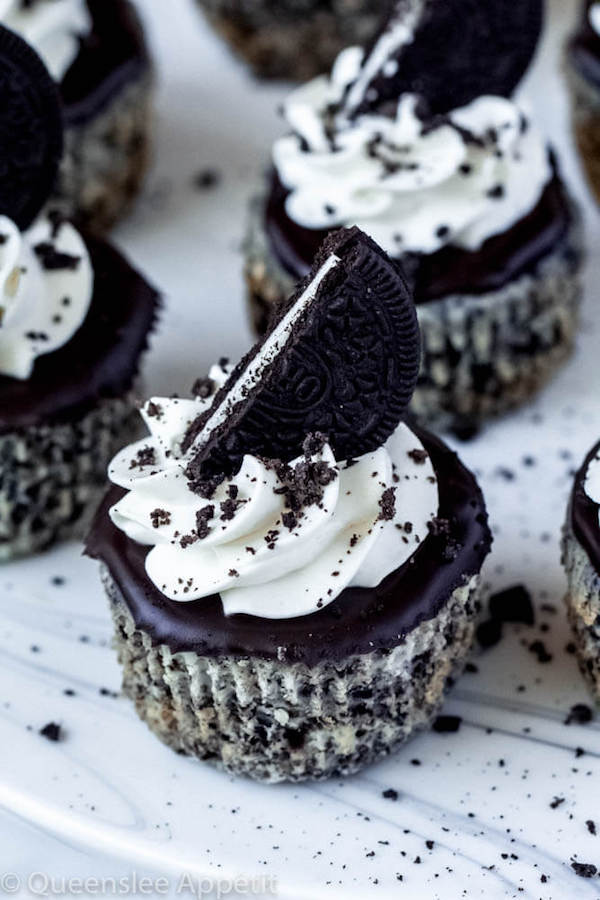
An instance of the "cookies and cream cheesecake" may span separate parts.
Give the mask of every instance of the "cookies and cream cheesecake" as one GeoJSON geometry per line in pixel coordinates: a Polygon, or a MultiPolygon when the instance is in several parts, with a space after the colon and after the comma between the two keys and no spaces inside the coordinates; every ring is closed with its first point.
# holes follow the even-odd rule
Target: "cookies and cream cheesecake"
{"type": "Polygon", "coordinates": [[[2,463],[0,482],[0,561],[42,549],[56,540],[81,534],[104,485],[106,465],[117,449],[136,432],[137,412],[132,389],[158,310],[159,295],[116,249],[99,239],[84,235],[58,212],[45,211],[61,160],[62,140],[61,102],[54,82],[38,55],[15,33],[0,27],[0,81],[4,103],[0,115],[3,139],[0,179],[0,456],[2,463]]]}
{"type": "Polygon", "coordinates": [[[0,0],[0,24],[20,35],[41,56],[61,92],[65,130],[65,151],[51,204],[89,230],[101,234],[122,216],[139,190],[148,161],[151,106],[152,71],[141,21],[131,0],[0,0]]]}
{"type": "Polygon", "coordinates": [[[563,563],[566,569],[568,582],[567,605],[569,620],[574,633],[580,668],[596,697],[600,700],[600,443],[592,448],[576,475],[563,535],[563,563]]]}
{"type": "Polygon", "coordinates": [[[530,112],[511,97],[532,56],[538,36],[539,2],[515,4],[503,13],[525,36],[512,46],[496,20],[504,4],[477,4],[478,12],[465,19],[454,6],[433,2],[399,3],[372,48],[349,47],[338,56],[331,72],[295,90],[282,106],[289,133],[274,143],[271,172],[264,194],[254,203],[247,242],[246,273],[250,306],[257,331],[264,329],[272,310],[307,272],[317,247],[331,229],[357,224],[405,267],[415,296],[423,342],[422,370],[412,406],[418,417],[439,427],[469,428],[527,398],[545,382],[571,350],[576,329],[581,255],[579,221],[554,154],[538,131],[530,112]],[[457,53],[440,61],[438,49],[450,41],[457,53]],[[486,65],[475,47],[479,42],[486,46],[486,65]],[[462,68],[458,58],[470,61],[462,68]]]}
{"type": "Polygon", "coordinates": [[[87,541],[87,554],[99,560],[112,612],[124,689],[149,727],[171,747],[263,781],[298,780],[348,774],[390,752],[431,719],[471,647],[478,608],[478,576],[491,542],[484,502],[474,478],[440,440],[404,420],[419,368],[419,337],[410,291],[400,269],[357,228],[327,238],[312,269],[255,347],[234,367],[223,361],[195,383],[192,398],[152,398],[141,410],[149,435],[118,454],[108,470],[113,485],[96,517],[87,541]]]}

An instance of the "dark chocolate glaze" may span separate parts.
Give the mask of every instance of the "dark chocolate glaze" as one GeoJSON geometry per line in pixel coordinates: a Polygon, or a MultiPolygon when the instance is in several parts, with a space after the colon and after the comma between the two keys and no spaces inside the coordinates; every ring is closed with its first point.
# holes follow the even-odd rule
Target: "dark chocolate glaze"
{"type": "MultiPolygon", "coordinates": [[[[566,243],[572,221],[572,212],[567,193],[553,160],[555,175],[546,187],[538,204],[529,214],[504,233],[489,238],[478,250],[473,252],[451,245],[429,255],[406,254],[399,257],[408,275],[417,305],[455,294],[484,294],[501,288],[522,274],[533,272],[540,260],[566,243]]],[[[265,213],[265,226],[272,250],[283,267],[295,278],[303,277],[309,270],[316,251],[327,234],[326,230],[313,230],[297,224],[289,218],[285,209],[285,200],[289,193],[274,172],[265,213]]]]}
{"type": "Polygon", "coordinates": [[[137,13],[129,0],[86,0],[92,19],[92,28],[89,34],[82,37],[80,52],[66,73],[60,86],[64,107],[64,120],[67,127],[83,123],[96,116],[124,86],[137,79],[149,65],[149,57],[141,24],[137,13]]]}
{"type": "Polygon", "coordinates": [[[145,348],[158,312],[159,295],[116,249],[101,240],[86,238],[94,274],[94,290],[89,312],[84,322],[67,344],[55,351],[37,358],[30,378],[23,380],[0,375],[0,434],[42,423],[67,421],[84,413],[102,398],[120,396],[130,389],[138,370],[140,355],[145,348]]]}
{"type": "Polygon", "coordinates": [[[479,571],[492,543],[483,497],[473,476],[441,441],[430,434],[414,428],[430,456],[438,478],[440,499],[439,517],[451,521],[450,535],[426,536],[409,560],[374,588],[347,588],[328,606],[310,615],[289,619],[271,620],[245,615],[224,616],[219,595],[187,603],[173,602],[164,597],[146,575],[144,563],[148,548],[135,543],[111,523],[107,511],[125,492],[116,487],[110,490],[99,510],[87,541],[86,554],[104,562],[123,594],[137,626],[150,635],[154,643],[168,645],[173,651],[190,650],[209,656],[228,654],[301,662],[312,666],[324,661],[343,661],[348,655],[392,648],[423,621],[435,617],[455,588],[479,571]]]}
{"type": "Polygon", "coordinates": [[[571,498],[569,514],[572,527],[575,537],[587,554],[592,565],[600,577],[600,506],[591,499],[585,491],[585,482],[588,469],[591,462],[600,452],[600,441],[589,453],[577,474],[571,498]]]}
{"type": "Polygon", "coordinates": [[[583,12],[578,29],[569,44],[569,56],[573,65],[583,78],[600,88],[600,37],[591,26],[589,19],[589,11],[594,0],[587,0],[583,5],[583,12]]]}

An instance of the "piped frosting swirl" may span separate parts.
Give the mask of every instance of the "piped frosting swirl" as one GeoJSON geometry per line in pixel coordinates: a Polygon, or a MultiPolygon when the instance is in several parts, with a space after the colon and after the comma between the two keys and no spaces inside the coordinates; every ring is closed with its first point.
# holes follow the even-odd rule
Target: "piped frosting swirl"
{"type": "Polygon", "coordinates": [[[329,604],[348,586],[374,587],[409,558],[428,533],[428,525],[436,515],[439,506],[436,477],[426,452],[412,431],[402,423],[384,446],[355,460],[338,461],[323,436],[308,438],[303,456],[287,464],[246,455],[238,472],[207,486],[204,499],[191,491],[184,471],[189,460],[180,447],[190,422],[211,405],[214,390],[225,382],[227,369],[213,367],[197,398],[191,400],[154,398],[141,411],[151,436],[121,451],[110,466],[110,480],[128,491],[110,512],[113,522],[133,540],[152,547],[145,560],[148,577],[165,596],[176,601],[192,601],[220,593],[225,614],[245,613],[270,619],[287,618],[309,614],[329,604]]]}
{"type": "Polygon", "coordinates": [[[317,230],[357,224],[391,254],[432,253],[450,244],[469,250],[478,250],[487,239],[512,227],[535,207],[552,175],[548,149],[528,117],[515,103],[503,97],[483,96],[445,116],[426,118],[415,95],[407,94],[375,111],[351,116],[345,110],[362,70],[364,52],[355,46],[340,53],[330,76],[322,76],[295,90],[284,104],[284,115],[292,132],[274,144],[273,161],[280,180],[288,192],[286,212],[297,225],[317,230]]]}
{"type": "Polygon", "coordinates": [[[0,375],[26,380],[30,376],[37,357],[54,351],[67,343],[84,321],[92,299],[94,277],[88,250],[82,238],[71,224],[41,217],[24,233],[8,218],[0,215],[0,375]]]}

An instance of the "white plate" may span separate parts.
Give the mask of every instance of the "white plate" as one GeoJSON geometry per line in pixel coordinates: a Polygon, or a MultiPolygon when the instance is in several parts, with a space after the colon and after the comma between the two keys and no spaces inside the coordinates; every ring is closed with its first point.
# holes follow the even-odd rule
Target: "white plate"
{"type": "MultiPolygon", "coordinates": [[[[600,864],[600,838],[589,833],[585,820],[600,818],[600,725],[564,725],[570,706],[589,700],[572,656],[565,651],[569,636],[562,605],[565,582],[559,562],[559,536],[573,469],[600,433],[597,363],[599,266],[592,259],[578,355],[536,404],[494,426],[459,452],[481,477],[497,539],[485,576],[492,590],[524,582],[533,593],[538,612],[535,628],[507,626],[503,643],[475,659],[480,672],[462,677],[444,710],[464,719],[457,735],[423,734],[390,760],[346,781],[296,787],[262,787],[176,755],[161,745],[137,719],[128,701],[101,691],[118,692],[120,673],[110,646],[111,626],[95,567],[74,544],[0,569],[0,760],[0,803],[10,815],[1,818],[0,869],[25,875],[42,864],[68,873],[99,870],[94,860],[117,858],[111,870],[168,873],[172,892],[182,871],[213,878],[268,876],[276,880],[280,897],[366,897],[455,898],[468,897],[598,898],[600,885],[574,876],[570,860],[600,864]],[[37,733],[49,720],[62,724],[66,740],[51,744],[37,733]],[[527,647],[540,638],[553,659],[541,665],[527,647]],[[382,796],[390,787],[399,793],[395,801],[382,796]],[[85,865],[73,850],[85,850],[85,865]]],[[[250,342],[243,309],[239,251],[247,199],[265,162],[271,139],[282,129],[273,111],[284,90],[254,85],[183,0],[149,0],[143,0],[160,65],[157,161],[141,204],[116,236],[144,271],[166,291],[167,308],[146,369],[152,392],[185,391],[218,354],[238,356],[250,342]],[[193,174],[206,167],[219,169],[224,181],[213,190],[193,190],[193,174]]],[[[529,85],[539,118],[556,139],[577,192],[585,196],[566,128],[566,102],[558,74],[559,45],[573,16],[571,5],[555,0],[551,30],[529,85]]],[[[599,240],[597,211],[586,201],[590,246],[599,240]]]]}

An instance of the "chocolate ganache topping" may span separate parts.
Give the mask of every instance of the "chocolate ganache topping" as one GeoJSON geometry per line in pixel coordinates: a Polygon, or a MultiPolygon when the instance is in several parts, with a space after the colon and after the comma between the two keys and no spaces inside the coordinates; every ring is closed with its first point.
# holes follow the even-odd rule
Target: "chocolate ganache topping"
{"type": "MultiPolygon", "coordinates": [[[[277,621],[270,636],[253,648],[260,654],[293,654],[283,634],[294,621],[302,633],[314,616],[332,641],[330,607],[337,601],[335,617],[346,615],[342,597],[356,597],[364,612],[384,584],[397,586],[395,576],[406,567],[410,580],[416,555],[425,544],[450,578],[441,580],[429,565],[432,593],[424,590],[430,610],[478,572],[490,542],[482,499],[475,483],[448,450],[401,422],[418,370],[418,335],[415,313],[400,270],[363,234],[356,229],[333,235],[325,244],[309,277],[274,321],[267,335],[234,370],[222,363],[196,384],[192,400],[154,398],[141,410],[151,436],[122,451],[111,464],[109,474],[115,485],[88,538],[88,553],[105,561],[137,620],[157,638],[181,647],[181,623],[191,639],[193,620],[206,637],[192,640],[223,650],[225,640],[256,643],[255,626],[237,631],[243,622],[277,621]],[[444,477],[451,485],[449,503],[427,444],[449,465],[444,477]]],[[[401,640],[404,625],[387,641],[401,640]]],[[[409,616],[423,617],[423,610],[410,609],[409,616]]]]}

